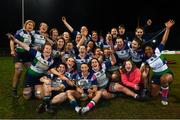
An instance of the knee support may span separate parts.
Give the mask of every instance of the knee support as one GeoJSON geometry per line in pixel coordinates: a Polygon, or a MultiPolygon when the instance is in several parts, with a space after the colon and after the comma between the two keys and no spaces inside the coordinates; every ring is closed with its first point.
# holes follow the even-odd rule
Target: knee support
{"type": "Polygon", "coordinates": [[[32,93],[30,92],[23,92],[23,97],[26,99],[30,99],[32,95],[32,93]]]}
{"type": "Polygon", "coordinates": [[[41,92],[42,91],[35,91],[35,93],[34,93],[36,97],[41,98],[42,97],[41,92]]]}
{"type": "Polygon", "coordinates": [[[15,67],[15,70],[19,72],[23,71],[23,70],[22,66],[17,66],[19,67],[15,67]]]}
{"type": "Polygon", "coordinates": [[[109,91],[112,92],[116,92],[115,87],[114,89],[115,83],[111,83],[109,87],[109,91]]]}

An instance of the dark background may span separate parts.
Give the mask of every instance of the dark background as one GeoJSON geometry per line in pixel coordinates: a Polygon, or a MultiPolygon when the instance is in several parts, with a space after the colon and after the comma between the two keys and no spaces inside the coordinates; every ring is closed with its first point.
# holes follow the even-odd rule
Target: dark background
{"type": "MultiPolygon", "coordinates": [[[[156,31],[163,27],[163,23],[170,19],[175,19],[176,23],[173,27],[170,36],[166,45],[166,49],[173,50],[180,50],[180,34],[179,30],[180,26],[179,25],[178,14],[179,8],[178,1],[168,0],[169,1],[147,0],[142,1],[134,0],[128,0],[124,1],[120,0],[61,0],[25,0],[25,21],[30,18],[36,22],[36,30],[38,27],[40,22],[44,21],[48,23],[50,29],[56,26],[61,33],[67,30],[62,23],[61,18],[62,16],[66,16],[67,20],[75,29],[79,30],[82,25],[86,25],[90,30],[96,30],[104,35],[106,33],[113,27],[117,27],[121,24],[125,24],[127,31],[134,31],[137,26],[139,20],[140,25],[144,25],[147,19],[151,18],[153,22],[152,26],[149,29],[153,31],[156,31]]],[[[21,28],[22,21],[21,20],[21,0],[2,0],[0,6],[1,11],[0,34],[0,46],[1,50],[9,50],[9,42],[5,35],[8,32],[14,33],[21,28]]]]}

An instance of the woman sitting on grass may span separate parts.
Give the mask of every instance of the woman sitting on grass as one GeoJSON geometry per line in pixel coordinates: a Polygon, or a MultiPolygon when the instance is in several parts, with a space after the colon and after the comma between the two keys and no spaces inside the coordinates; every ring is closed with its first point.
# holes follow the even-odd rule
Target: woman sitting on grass
{"type": "Polygon", "coordinates": [[[81,72],[80,72],[73,77],[76,85],[76,90],[68,90],[67,92],[67,96],[70,102],[70,104],[74,109],[77,113],[83,114],[87,112],[96,105],[96,103],[100,100],[101,96],[101,91],[98,90],[97,81],[96,77],[95,77],[94,73],[90,72],[89,67],[87,63],[82,63],[80,66],[81,72]],[[91,99],[91,100],[87,105],[87,106],[82,108],[78,106],[76,99],[80,99],[82,101],[86,101],[87,99],[91,99]]]}
{"type": "Polygon", "coordinates": [[[63,102],[67,99],[67,96],[65,91],[68,86],[72,86],[75,84],[70,80],[69,80],[65,73],[66,69],[67,68],[65,64],[60,64],[59,66],[55,68],[57,72],[63,76],[65,77],[63,79],[58,77],[57,75],[53,74],[49,74],[40,78],[40,81],[43,82],[43,93],[44,97],[43,98],[43,102],[38,106],[37,111],[39,113],[46,111],[50,113],[54,113],[55,112],[53,108],[53,106],[54,106],[63,102]]]}

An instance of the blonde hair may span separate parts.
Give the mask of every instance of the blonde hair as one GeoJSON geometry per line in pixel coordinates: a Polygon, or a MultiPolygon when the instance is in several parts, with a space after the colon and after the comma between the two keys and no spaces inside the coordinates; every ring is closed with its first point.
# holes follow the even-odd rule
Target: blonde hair
{"type": "Polygon", "coordinates": [[[25,28],[28,23],[32,23],[35,28],[35,22],[32,20],[26,20],[23,26],[24,30],[25,28]]]}

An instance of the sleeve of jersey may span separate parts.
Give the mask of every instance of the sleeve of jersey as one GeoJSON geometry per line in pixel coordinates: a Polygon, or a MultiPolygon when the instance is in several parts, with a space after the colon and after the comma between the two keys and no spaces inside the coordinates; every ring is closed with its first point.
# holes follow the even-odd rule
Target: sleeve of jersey
{"type": "Polygon", "coordinates": [[[54,59],[53,62],[53,63],[54,64],[50,65],[48,70],[53,69],[51,68],[56,68],[59,64],[56,63],[54,59]]]}
{"type": "Polygon", "coordinates": [[[107,69],[111,67],[112,65],[110,60],[106,60],[104,63],[106,68],[107,68],[107,69]]]}
{"type": "Polygon", "coordinates": [[[21,39],[23,39],[21,35],[20,36],[21,31],[19,29],[19,32],[18,30],[14,36],[15,38],[21,41],[23,40],[21,39]]]}
{"type": "Polygon", "coordinates": [[[62,62],[60,58],[61,57],[55,57],[54,59],[53,57],[54,63],[52,64],[52,68],[58,67],[62,62]]]}
{"type": "Polygon", "coordinates": [[[164,50],[164,45],[163,44],[159,44],[158,48],[160,52],[164,50]]]}
{"type": "Polygon", "coordinates": [[[78,31],[73,30],[72,34],[75,38],[78,33],[78,31]]]}
{"type": "Polygon", "coordinates": [[[63,81],[62,83],[65,87],[66,89],[68,86],[68,85],[66,81],[63,81]]]}
{"type": "Polygon", "coordinates": [[[30,48],[29,52],[33,57],[37,57],[36,56],[38,53],[39,52],[35,50],[31,48],[30,48]]]}

